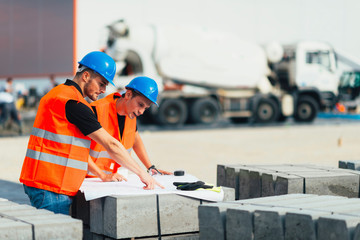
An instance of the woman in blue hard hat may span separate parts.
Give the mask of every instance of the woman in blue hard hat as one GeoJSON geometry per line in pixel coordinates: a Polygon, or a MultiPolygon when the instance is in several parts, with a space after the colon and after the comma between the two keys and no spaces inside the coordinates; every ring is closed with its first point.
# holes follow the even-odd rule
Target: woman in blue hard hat
{"type": "Polygon", "coordinates": [[[54,88],[41,99],[28,145],[19,181],[24,184],[25,193],[29,196],[31,204],[37,208],[44,208],[57,213],[69,214],[69,210],[72,198],[78,191],[86,175],[87,171],[91,139],[102,145],[117,163],[122,164],[139,176],[141,180],[145,185],[144,189],[152,189],[157,185],[161,186],[132,159],[122,144],[106,132],[97,120],[91,107],[84,98],[86,96],[95,101],[101,93],[104,93],[109,81],[112,85],[116,69],[114,60],[103,52],[91,52],[80,61],[78,71],[72,80],[68,80],[54,88]]]}
{"type": "MultiPolygon", "coordinates": [[[[163,174],[167,175],[173,173],[158,169],[151,163],[142,140],[137,130],[136,118],[141,115],[153,104],[157,104],[158,88],[156,83],[153,79],[142,76],[133,79],[126,87],[126,92],[121,95],[118,93],[111,94],[104,98],[94,102],[91,105],[98,118],[98,120],[105,130],[106,130],[115,138],[122,143],[129,153],[133,150],[151,174],[163,174]]],[[[117,171],[120,165],[116,163],[101,145],[93,141],[91,144],[90,156],[98,168],[94,167],[93,163],[89,160],[89,170],[88,177],[99,176],[104,182],[110,179],[117,180],[126,180],[123,176],[118,174],[117,171]]]]}

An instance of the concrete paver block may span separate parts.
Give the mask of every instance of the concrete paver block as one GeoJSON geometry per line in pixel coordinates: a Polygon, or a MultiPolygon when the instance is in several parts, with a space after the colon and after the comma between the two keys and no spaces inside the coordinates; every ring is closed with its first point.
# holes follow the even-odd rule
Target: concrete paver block
{"type": "Polygon", "coordinates": [[[338,196],[334,196],[322,195],[319,196],[313,195],[310,196],[305,198],[299,198],[288,200],[287,199],[275,201],[270,203],[271,205],[279,207],[285,207],[300,208],[303,206],[308,206],[309,210],[314,203],[315,205],[321,202],[326,205],[326,201],[334,201],[334,199],[343,200],[348,198],[338,196]]]}
{"type": "Polygon", "coordinates": [[[226,186],[226,180],[225,175],[226,177],[225,171],[225,167],[226,169],[225,165],[222,165],[218,164],[217,167],[217,186],[226,186]]]}
{"type": "Polygon", "coordinates": [[[239,174],[239,186],[238,195],[234,195],[236,200],[247,199],[250,197],[250,171],[246,169],[240,169],[239,174]]]}
{"type": "Polygon", "coordinates": [[[252,212],[251,212],[247,210],[232,208],[228,208],[226,214],[226,239],[229,240],[245,240],[252,239],[253,231],[253,216],[252,212]]]}
{"type": "Polygon", "coordinates": [[[32,228],[31,224],[28,224],[20,221],[16,221],[11,219],[5,218],[0,217],[0,239],[5,240],[21,239],[28,240],[32,240],[33,238],[32,232],[32,228]]]}
{"type": "Polygon", "coordinates": [[[34,235],[36,240],[58,239],[71,240],[76,239],[81,240],[82,238],[83,230],[82,221],[78,220],[79,219],[74,219],[69,216],[61,214],[51,214],[47,215],[43,215],[23,216],[16,217],[16,218],[34,225],[34,235]]]}
{"type": "Polygon", "coordinates": [[[347,164],[347,168],[349,169],[356,170],[360,170],[360,161],[348,161],[347,164]]]}
{"type": "Polygon", "coordinates": [[[295,175],[278,173],[277,175],[276,173],[275,188],[275,195],[279,195],[297,193],[304,193],[304,178],[295,175]]]}
{"type": "Polygon", "coordinates": [[[347,165],[347,161],[343,161],[339,160],[338,165],[339,168],[347,169],[348,168],[347,165]]]}
{"type": "Polygon", "coordinates": [[[275,194],[275,188],[274,181],[274,177],[277,178],[271,174],[267,173],[263,173],[261,176],[261,195],[262,197],[269,196],[274,196],[275,194]]]}
{"type": "Polygon", "coordinates": [[[235,203],[219,202],[217,203],[203,204],[199,206],[198,210],[199,228],[199,234],[201,240],[225,240],[225,226],[226,212],[227,208],[239,205],[235,203]]]}
{"type": "Polygon", "coordinates": [[[37,208],[31,209],[21,209],[21,208],[16,210],[14,209],[9,209],[8,211],[4,210],[1,211],[0,215],[3,214],[7,216],[13,217],[15,218],[23,216],[43,215],[51,215],[55,214],[51,211],[43,209],[35,209],[37,208]]]}
{"type": "Polygon", "coordinates": [[[198,208],[200,204],[200,200],[174,194],[158,194],[159,202],[160,220],[161,234],[170,234],[179,233],[192,232],[199,231],[198,220],[198,208]]]}
{"type": "Polygon", "coordinates": [[[238,199],[239,193],[239,172],[240,168],[238,167],[231,167],[227,166],[225,169],[225,175],[226,173],[225,180],[225,186],[227,187],[234,188],[235,190],[235,195],[236,199],[238,199]]]}
{"type": "Polygon", "coordinates": [[[256,210],[254,214],[254,240],[266,239],[271,240],[280,240],[284,239],[284,234],[283,230],[284,228],[282,223],[281,216],[279,216],[278,212],[256,210]]]}
{"type": "Polygon", "coordinates": [[[360,220],[358,217],[347,216],[343,215],[334,215],[336,214],[328,216],[319,218],[317,223],[318,229],[318,240],[331,240],[348,239],[352,239],[352,234],[353,236],[356,226],[359,224],[360,220]]]}
{"type": "Polygon", "coordinates": [[[104,229],[104,235],[109,237],[118,239],[121,238],[140,237],[145,236],[156,236],[158,232],[157,211],[156,194],[152,195],[112,196],[105,198],[104,207],[104,219],[103,223],[104,229]]]}
{"type": "Polygon", "coordinates": [[[249,198],[254,198],[261,197],[261,181],[260,174],[259,172],[251,171],[249,173],[249,189],[250,187],[249,194],[249,198]]]}
{"type": "Polygon", "coordinates": [[[360,223],[358,223],[353,232],[353,239],[356,240],[360,239],[360,223]]]}
{"type": "Polygon", "coordinates": [[[224,194],[223,202],[224,200],[224,202],[229,201],[235,201],[235,190],[234,188],[222,187],[224,194]]]}
{"type": "Polygon", "coordinates": [[[302,177],[305,177],[305,193],[313,194],[326,195],[335,195],[349,197],[359,197],[359,176],[351,174],[331,172],[326,172],[328,173],[322,172],[320,176],[319,173],[306,172],[301,174],[302,177]]]}
{"type": "Polygon", "coordinates": [[[91,232],[99,234],[103,234],[104,232],[104,206],[105,198],[99,198],[90,201],[90,215],[89,213],[90,230],[91,232]]]}
{"type": "Polygon", "coordinates": [[[78,219],[82,220],[84,225],[90,225],[90,202],[85,200],[85,198],[84,193],[80,192],[78,192],[74,199],[74,201],[72,207],[73,209],[72,210],[74,214],[72,214],[73,217],[78,219]]]}
{"type": "Polygon", "coordinates": [[[286,201],[296,201],[299,199],[311,198],[316,196],[318,195],[310,194],[289,194],[287,195],[273,196],[258,198],[242,200],[236,201],[236,202],[240,204],[244,203],[249,204],[261,204],[274,205],[274,203],[286,201]]]}
{"type": "Polygon", "coordinates": [[[331,213],[320,212],[309,210],[289,210],[285,216],[285,240],[291,240],[295,239],[302,240],[317,240],[316,225],[317,219],[321,216],[331,215],[331,213]]]}

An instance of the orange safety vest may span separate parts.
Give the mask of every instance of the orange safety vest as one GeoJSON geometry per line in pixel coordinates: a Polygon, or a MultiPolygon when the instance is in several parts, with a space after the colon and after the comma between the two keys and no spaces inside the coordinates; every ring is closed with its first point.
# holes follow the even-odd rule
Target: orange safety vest
{"type": "Polygon", "coordinates": [[[88,158],[91,139],[83,135],[77,127],[69,122],[66,117],[65,105],[68,100],[76,100],[91,108],[79,91],[73,86],[61,84],[54,88],[41,99],[29,141],[27,150],[20,177],[20,181],[27,186],[33,187],[71,196],[76,195],[86,175],[88,166],[88,158]]]}
{"type": "MultiPolygon", "coordinates": [[[[121,97],[120,93],[113,93],[100,100],[91,103],[91,106],[95,107],[98,119],[103,128],[112,136],[121,142],[122,144],[129,153],[131,152],[135,139],[136,127],[136,118],[131,119],[126,115],[124,128],[123,133],[121,138],[120,133],[116,108],[116,102],[117,98],[113,96],[121,97]]],[[[108,153],[102,145],[92,141],[91,144],[90,155],[93,160],[96,164],[103,172],[107,174],[111,173],[115,173],[121,165],[112,160],[108,153]]],[[[88,172],[88,177],[95,177],[94,173],[88,172]]]]}

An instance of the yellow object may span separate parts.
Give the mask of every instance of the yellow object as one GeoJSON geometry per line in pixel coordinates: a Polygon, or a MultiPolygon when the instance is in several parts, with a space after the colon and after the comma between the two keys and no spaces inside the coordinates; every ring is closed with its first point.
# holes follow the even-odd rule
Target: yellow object
{"type": "Polygon", "coordinates": [[[20,110],[24,104],[25,102],[24,98],[19,98],[16,102],[16,104],[15,105],[17,110],[20,110]]]}
{"type": "Polygon", "coordinates": [[[195,190],[208,190],[220,193],[221,191],[221,187],[214,187],[214,184],[205,183],[205,185],[212,186],[214,188],[199,188],[195,190]]]}

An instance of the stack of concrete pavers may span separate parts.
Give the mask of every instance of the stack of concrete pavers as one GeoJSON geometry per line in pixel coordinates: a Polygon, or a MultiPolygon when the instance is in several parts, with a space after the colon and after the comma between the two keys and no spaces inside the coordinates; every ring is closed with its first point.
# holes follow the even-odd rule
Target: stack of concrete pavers
{"type": "Polygon", "coordinates": [[[229,187],[235,189],[235,196],[236,200],[287,194],[294,193],[303,193],[325,195],[335,195],[349,197],[359,197],[359,186],[360,172],[347,169],[334,168],[330,167],[311,165],[294,165],[290,164],[274,165],[242,165],[217,165],[217,185],[229,187]]]}
{"type": "Polygon", "coordinates": [[[360,161],[358,160],[354,160],[348,161],[344,160],[340,160],[338,164],[339,168],[345,169],[358,170],[359,172],[360,168],[360,161]]]}
{"type": "Polygon", "coordinates": [[[3,240],[7,239],[12,240],[22,239],[27,240],[44,239],[67,239],[71,240],[76,239],[81,240],[83,236],[83,228],[81,220],[74,219],[69,216],[61,214],[55,214],[50,211],[42,209],[37,209],[31,206],[18,204],[4,199],[0,199],[0,239],[3,240]]]}
{"type": "Polygon", "coordinates": [[[314,240],[356,240],[360,239],[360,199],[356,198],[349,198],[337,196],[305,194],[290,194],[286,195],[258,198],[228,202],[214,203],[204,204],[199,207],[199,218],[200,240],[233,240],[237,239],[246,240],[256,239],[279,240],[295,239],[314,240]]]}
{"type": "MultiPolygon", "coordinates": [[[[199,235],[198,214],[198,206],[209,202],[198,199],[172,194],[133,195],[123,196],[109,196],[88,201],[85,201],[83,194],[79,193],[75,199],[72,216],[83,220],[84,226],[84,235],[89,239],[128,239],[126,238],[157,239],[160,235],[162,239],[175,240],[189,240],[198,239],[199,235]]],[[[235,189],[223,187],[225,196],[223,201],[235,201],[235,189]]]]}

